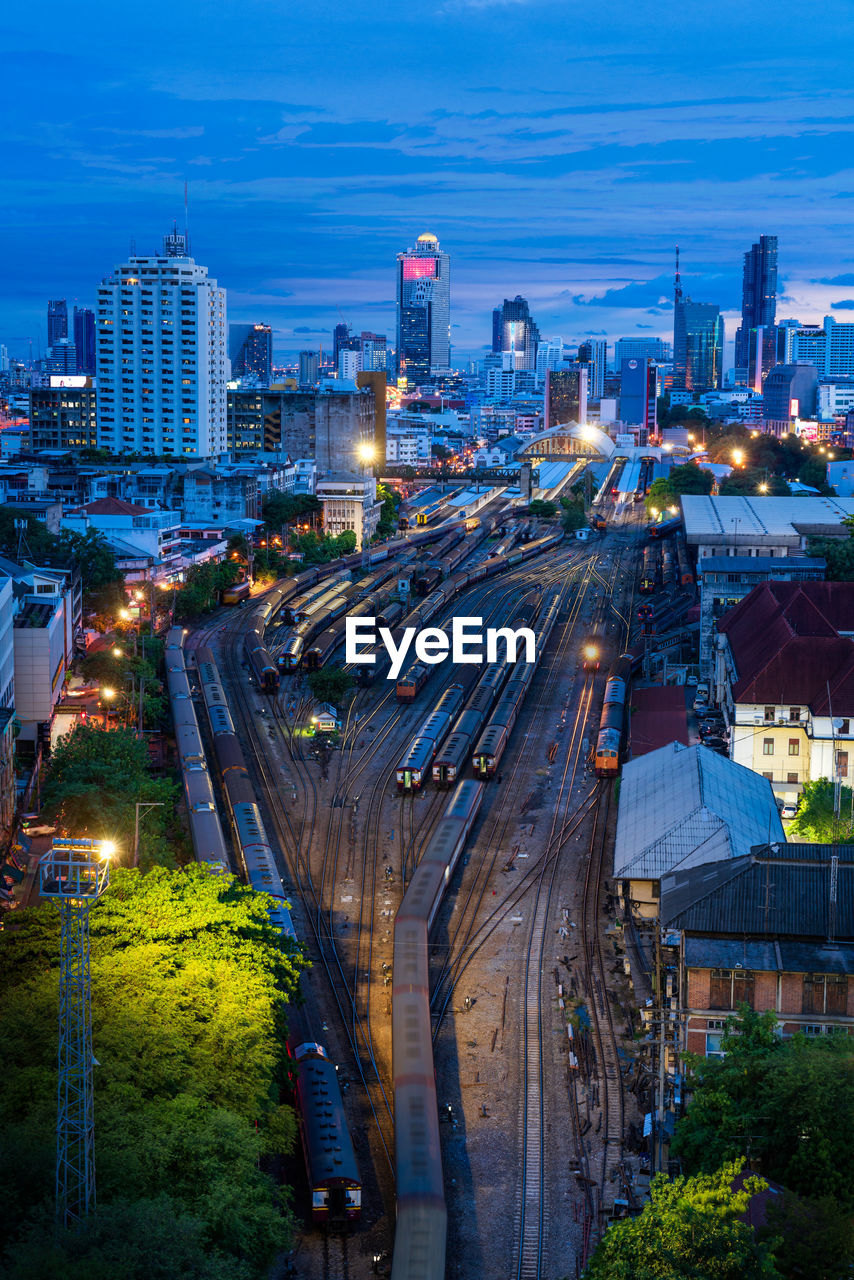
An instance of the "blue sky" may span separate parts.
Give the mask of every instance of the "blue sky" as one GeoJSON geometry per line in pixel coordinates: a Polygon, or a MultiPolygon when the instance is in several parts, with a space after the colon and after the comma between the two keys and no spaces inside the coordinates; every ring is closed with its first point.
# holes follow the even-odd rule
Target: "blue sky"
{"type": "Polygon", "coordinates": [[[543,332],[576,341],[588,334],[670,334],[673,244],[681,243],[685,287],[696,299],[721,303],[732,335],[740,302],[741,255],[761,230],[780,236],[781,317],[854,319],[854,83],[850,64],[854,19],[851,0],[826,0],[811,20],[801,0],[692,0],[675,8],[652,0],[614,0],[598,5],[532,0],[438,0],[433,6],[312,0],[220,0],[215,4],[157,0],[130,6],[43,0],[36,24],[20,5],[4,29],[4,265],[0,295],[0,341],[23,356],[30,337],[45,343],[45,300],[56,295],[91,305],[96,284],[136,241],[138,251],[154,250],[173,217],[182,218],[183,184],[189,182],[193,253],[228,290],[230,320],[271,322],[280,353],[326,342],[336,321],[393,333],[395,255],[425,229],[437,233],[452,259],[452,340],[459,351],[475,351],[490,340],[490,310],[506,295],[526,295],[543,332]]]}

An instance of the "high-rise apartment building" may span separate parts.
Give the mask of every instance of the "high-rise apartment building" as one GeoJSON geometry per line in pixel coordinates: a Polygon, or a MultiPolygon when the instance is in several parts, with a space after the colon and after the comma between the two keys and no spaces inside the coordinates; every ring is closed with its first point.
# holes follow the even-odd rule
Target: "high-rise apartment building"
{"type": "Polygon", "coordinates": [[[811,364],[815,366],[820,376],[854,376],[854,323],[839,323],[831,316],[825,316],[821,326],[804,326],[791,330],[788,335],[791,346],[791,358],[794,363],[811,364]]]}
{"type": "Polygon", "coordinates": [[[502,305],[493,312],[493,351],[510,355],[509,368],[516,370],[535,370],[537,350],[541,335],[531,316],[528,301],[518,295],[513,299],[505,299],[502,305]]]}
{"type": "Polygon", "coordinates": [[[616,341],[614,366],[616,370],[621,370],[623,359],[650,359],[660,363],[669,362],[672,358],[672,351],[671,344],[659,337],[651,338],[638,338],[622,337],[616,341]]]}
{"type": "Polygon", "coordinates": [[[545,428],[571,423],[584,424],[587,416],[587,379],[588,371],[586,366],[577,364],[558,371],[547,371],[545,378],[545,428]]]}
{"type": "Polygon", "coordinates": [[[414,384],[428,381],[431,375],[445,373],[450,367],[450,255],[443,253],[436,235],[426,233],[419,236],[415,246],[397,255],[397,327],[396,340],[399,376],[414,384]]]}
{"type": "Polygon", "coordinates": [[[272,331],[269,325],[259,324],[229,324],[229,357],[231,364],[231,374],[234,379],[253,377],[260,386],[269,386],[272,378],[272,331]]]}
{"type": "Polygon", "coordinates": [[[77,373],[82,375],[91,376],[95,374],[96,361],[95,312],[88,308],[79,308],[75,306],[73,313],[73,340],[76,351],[77,367],[77,373]]]}
{"type": "Polygon", "coordinates": [[[67,304],[65,299],[48,301],[47,318],[47,346],[51,347],[61,340],[68,339],[68,319],[67,304]]]}
{"type": "Polygon", "coordinates": [[[33,388],[29,394],[30,440],[33,450],[76,450],[94,448],[96,444],[96,392],[90,379],[76,376],[69,381],[87,384],[82,386],[63,386],[64,378],[55,375],[49,388],[33,388]]]}
{"type": "Polygon", "coordinates": [[[78,357],[75,344],[67,339],[58,339],[48,350],[46,363],[48,375],[76,376],[78,371],[78,357]]]}
{"type": "Polygon", "coordinates": [[[336,370],[339,364],[339,355],[341,350],[355,351],[360,349],[360,342],[358,337],[351,335],[349,324],[342,322],[335,326],[333,333],[333,347],[332,358],[333,364],[336,370]]]}
{"type": "Polygon", "coordinates": [[[387,369],[387,339],[385,334],[379,334],[367,331],[362,331],[359,336],[359,345],[361,360],[361,370],[368,372],[374,371],[385,373],[387,369]]]}
{"type": "Polygon", "coordinates": [[[98,444],[113,451],[212,457],[226,450],[226,293],[189,255],[184,237],[175,232],[164,240],[164,252],[158,256],[130,256],[98,288],[97,326],[98,444]]]}
{"type": "Polygon", "coordinates": [[[761,235],[758,241],[744,254],[742,308],[742,322],[735,334],[735,359],[736,381],[750,385],[759,390],[768,372],[776,361],[776,335],[774,331],[776,315],[777,267],[778,240],[776,236],[761,235]],[[762,329],[762,334],[755,333],[751,340],[751,331],[762,329]]]}
{"type": "Polygon", "coordinates": [[[588,397],[593,400],[602,400],[607,362],[607,343],[604,339],[594,338],[587,338],[578,348],[578,362],[587,366],[588,370],[588,397]]]}
{"type": "Polygon", "coordinates": [[[304,350],[299,353],[299,388],[306,388],[315,386],[319,378],[319,353],[311,350],[304,350]]]}
{"type": "Polygon", "coordinates": [[[560,335],[540,341],[538,348],[536,362],[536,381],[538,386],[543,385],[547,371],[554,371],[558,370],[563,360],[563,341],[560,335]]]}

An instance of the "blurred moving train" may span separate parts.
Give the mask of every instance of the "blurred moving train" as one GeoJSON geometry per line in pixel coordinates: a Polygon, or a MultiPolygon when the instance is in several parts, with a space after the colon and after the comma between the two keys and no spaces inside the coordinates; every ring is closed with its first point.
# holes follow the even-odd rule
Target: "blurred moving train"
{"type": "Polygon", "coordinates": [[[632,657],[623,654],[614,664],[607,679],[595,750],[595,774],[601,778],[615,777],[619,769],[625,725],[625,714],[627,695],[632,667],[632,657]]]}

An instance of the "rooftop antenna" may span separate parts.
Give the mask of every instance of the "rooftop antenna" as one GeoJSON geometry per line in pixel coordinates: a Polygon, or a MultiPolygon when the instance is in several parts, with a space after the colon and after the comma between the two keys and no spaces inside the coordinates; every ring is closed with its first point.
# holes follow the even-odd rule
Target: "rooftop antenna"
{"type": "Polygon", "coordinates": [[[184,233],[185,243],[185,252],[186,256],[190,257],[190,243],[188,217],[188,183],[185,179],[184,188],[184,201],[185,223],[184,233]]]}
{"type": "Polygon", "coordinates": [[[674,301],[677,303],[682,300],[682,291],[680,271],[680,258],[679,247],[677,243],[675,253],[675,271],[674,294],[674,301]]]}

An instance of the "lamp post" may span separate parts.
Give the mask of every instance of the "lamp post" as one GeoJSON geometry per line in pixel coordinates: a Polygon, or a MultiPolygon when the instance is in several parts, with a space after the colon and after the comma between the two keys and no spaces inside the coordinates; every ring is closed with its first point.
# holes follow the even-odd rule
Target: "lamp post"
{"type": "Polygon", "coordinates": [[[58,1078],[56,1144],[56,1213],[59,1226],[69,1226],[82,1222],[95,1206],[94,1123],[89,924],[89,910],[108,887],[110,860],[116,849],[110,841],[57,837],[39,862],[40,895],[58,903],[61,919],[58,1078]]]}

